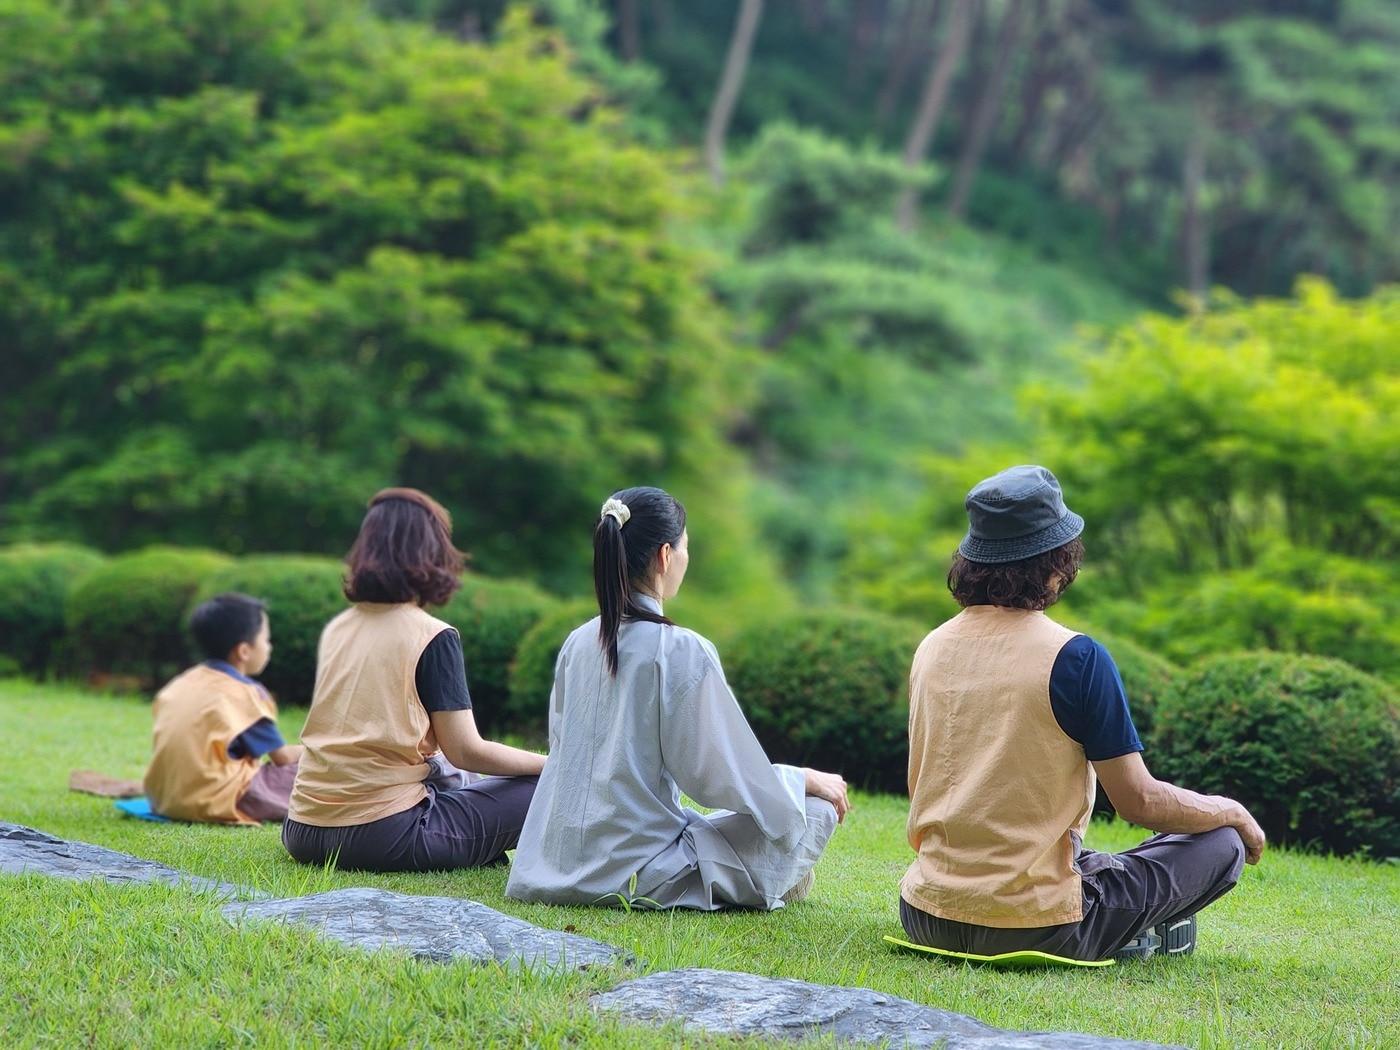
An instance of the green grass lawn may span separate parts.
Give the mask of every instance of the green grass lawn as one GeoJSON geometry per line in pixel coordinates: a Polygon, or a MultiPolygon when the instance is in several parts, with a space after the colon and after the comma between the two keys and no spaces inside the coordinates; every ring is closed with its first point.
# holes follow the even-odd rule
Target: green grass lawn
{"type": "MultiPolygon", "coordinates": [[[[383,876],[323,872],[291,863],[279,845],[278,830],[162,825],[119,818],[106,800],[66,792],[67,773],[78,767],[138,778],[149,747],[149,710],[145,701],[12,681],[0,683],[0,735],[8,752],[0,769],[0,818],[153,859],[183,870],[288,896],[349,885],[376,885],[414,894],[468,897],[547,927],[567,928],[629,949],[651,969],[703,966],[873,988],[1012,1028],[1061,1029],[1209,1047],[1397,1047],[1400,1038],[1400,867],[1274,850],[1202,918],[1199,951],[1192,957],[1098,971],[1003,973],[945,965],[887,951],[880,935],[898,931],[896,884],[910,857],[903,838],[904,801],[862,794],[819,867],[812,897],[777,914],[645,913],[523,905],[503,899],[506,870],[383,876]]],[[[162,887],[119,887],[0,876],[0,1026],[7,1046],[421,1045],[640,1046],[713,1043],[678,1033],[621,1026],[593,1017],[585,998],[626,975],[611,971],[564,977],[418,962],[394,953],[361,954],[298,931],[269,925],[235,931],[220,918],[212,898],[162,887]]],[[[1100,849],[1123,849],[1144,836],[1121,822],[1092,828],[1089,842],[1100,849]]],[[[281,720],[288,739],[295,738],[303,712],[288,711],[281,720]]]]}

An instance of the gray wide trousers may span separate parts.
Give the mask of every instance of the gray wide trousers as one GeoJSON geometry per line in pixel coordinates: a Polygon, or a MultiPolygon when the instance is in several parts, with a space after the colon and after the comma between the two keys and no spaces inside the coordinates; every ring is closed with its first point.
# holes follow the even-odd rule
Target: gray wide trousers
{"type": "Polygon", "coordinates": [[[1130,849],[1118,854],[1081,850],[1075,863],[1082,876],[1083,918],[1079,922],[1043,927],[1015,929],[986,927],[940,918],[900,901],[901,920],[910,941],[949,950],[988,956],[1030,949],[1081,960],[1106,959],[1133,940],[1143,930],[1189,917],[1227,893],[1238,882],[1246,852],[1237,830],[1225,826],[1203,834],[1159,834],[1130,849]]]}

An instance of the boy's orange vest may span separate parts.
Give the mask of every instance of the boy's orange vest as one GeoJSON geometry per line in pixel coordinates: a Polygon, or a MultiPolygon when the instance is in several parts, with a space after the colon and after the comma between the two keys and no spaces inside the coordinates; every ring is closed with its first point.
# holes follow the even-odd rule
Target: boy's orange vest
{"type": "Polygon", "coordinates": [[[1059,650],[1076,634],[1038,612],[977,605],[930,632],[915,655],[910,681],[909,842],[918,854],[901,883],[901,897],[913,907],[950,920],[996,928],[1030,928],[1077,922],[1082,918],[1082,888],[1074,861],[1092,810],[1097,780],[1080,744],[1063,733],[1050,707],[1049,680],[1059,650]]]}
{"type": "Polygon", "coordinates": [[[276,704],[258,686],[240,681],[226,673],[200,664],[175,677],[157,695],[153,706],[154,722],[153,758],[144,778],[144,789],[156,813],[187,821],[257,824],[237,810],[236,804],[262,765],[257,758],[232,759],[227,752],[235,738],[263,718],[276,719],[276,704]]]}
{"type": "Polygon", "coordinates": [[[427,797],[428,758],[439,748],[416,686],[417,662],[432,639],[452,626],[412,604],[358,603],[332,619],[321,635],[313,700],[301,738],[304,749],[290,803],[289,818],[305,824],[323,827],[342,827],[367,823],[408,810],[427,797]]]}

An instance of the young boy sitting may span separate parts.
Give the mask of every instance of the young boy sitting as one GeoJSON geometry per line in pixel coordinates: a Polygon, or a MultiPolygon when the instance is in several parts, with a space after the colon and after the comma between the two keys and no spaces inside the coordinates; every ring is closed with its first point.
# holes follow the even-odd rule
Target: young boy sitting
{"type": "Polygon", "coordinates": [[[205,661],[176,676],[157,694],[154,704],[154,754],[143,783],[153,811],[178,820],[243,824],[285,819],[302,747],[285,743],[276,725],[276,705],[264,687],[252,678],[266,667],[271,656],[270,625],[263,603],[244,594],[221,594],[195,608],[189,626],[205,661]]]}

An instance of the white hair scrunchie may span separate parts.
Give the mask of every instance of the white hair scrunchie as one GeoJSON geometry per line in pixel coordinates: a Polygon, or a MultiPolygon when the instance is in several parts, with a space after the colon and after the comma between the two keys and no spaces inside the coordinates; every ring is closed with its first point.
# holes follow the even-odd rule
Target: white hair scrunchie
{"type": "Polygon", "coordinates": [[[616,519],[620,527],[626,524],[630,519],[631,514],[630,509],[626,504],[615,498],[609,498],[601,508],[600,517],[612,516],[616,519]]]}

